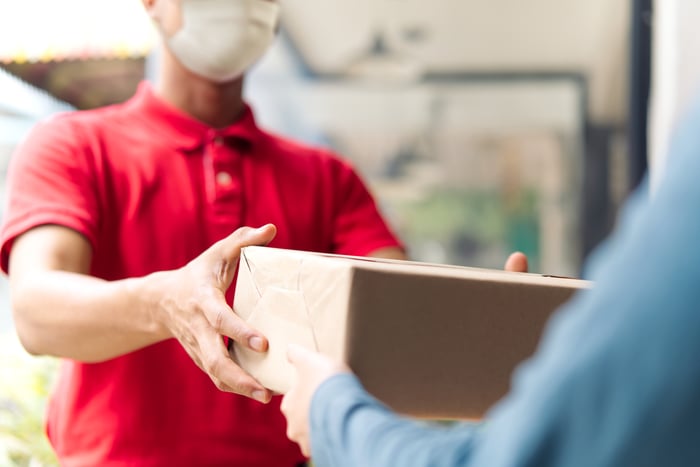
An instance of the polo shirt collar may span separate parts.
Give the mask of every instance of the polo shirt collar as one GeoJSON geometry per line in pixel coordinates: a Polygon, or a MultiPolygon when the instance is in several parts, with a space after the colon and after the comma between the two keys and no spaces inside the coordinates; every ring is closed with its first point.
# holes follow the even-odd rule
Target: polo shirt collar
{"type": "Polygon", "coordinates": [[[178,150],[192,151],[200,148],[209,141],[215,138],[223,138],[225,142],[236,144],[242,142],[253,145],[260,139],[261,131],[255,121],[251,108],[246,103],[240,118],[230,126],[223,128],[214,128],[194,118],[160,98],[155,92],[149,82],[144,81],[139,84],[137,92],[128,104],[141,115],[154,118],[149,118],[178,150]]]}

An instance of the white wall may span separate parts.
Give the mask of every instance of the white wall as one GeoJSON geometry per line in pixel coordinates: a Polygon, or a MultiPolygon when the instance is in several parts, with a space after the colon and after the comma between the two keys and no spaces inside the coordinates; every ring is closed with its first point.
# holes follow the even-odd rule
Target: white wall
{"type": "Polygon", "coordinates": [[[589,77],[591,87],[590,106],[594,120],[605,123],[620,123],[624,121],[626,109],[627,57],[629,29],[629,0],[623,0],[291,0],[285,0],[283,4],[285,26],[314,68],[327,72],[342,72],[370,47],[375,30],[383,30],[392,51],[401,56],[415,61],[428,70],[437,72],[513,70],[518,71],[581,71],[589,77]]]}
{"type": "Polygon", "coordinates": [[[696,0],[656,0],[654,6],[654,16],[653,85],[651,101],[652,107],[650,118],[650,173],[653,187],[657,184],[662,175],[666,161],[669,142],[673,129],[678,120],[684,113],[690,101],[700,90],[700,35],[697,28],[700,23],[700,3],[696,0]]]}

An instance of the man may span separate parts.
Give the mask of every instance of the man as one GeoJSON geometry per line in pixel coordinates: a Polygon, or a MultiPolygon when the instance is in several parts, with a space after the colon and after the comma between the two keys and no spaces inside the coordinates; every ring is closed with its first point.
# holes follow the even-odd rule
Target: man
{"type": "Polygon", "coordinates": [[[560,467],[675,467],[700,465],[700,446],[696,437],[700,429],[700,254],[697,245],[700,234],[700,185],[697,180],[700,169],[700,100],[676,138],[663,181],[650,201],[642,189],[607,248],[592,260],[595,288],[578,296],[552,319],[537,354],[516,373],[510,394],[487,416],[484,427],[429,428],[398,417],[367,394],[347,368],[320,355],[294,346],[288,355],[298,371],[297,383],[286,396],[282,406],[289,423],[288,434],[308,452],[312,451],[316,466],[436,466],[513,467],[517,466],[560,467]]]}
{"type": "Polygon", "coordinates": [[[271,393],[230,361],[222,335],[261,353],[268,347],[265,337],[239,320],[231,308],[235,270],[240,247],[253,244],[345,254],[403,258],[402,248],[381,217],[372,199],[352,167],[327,151],[307,147],[266,133],[256,126],[252,111],[242,100],[243,73],[270,45],[277,27],[279,4],[265,0],[143,0],[164,39],[163,59],[156,87],[143,83],[135,97],[123,105],[59,116],[37,126],[13,158],[8,179],[8,203],[0,240],[3,271],[9,272],[14,317],[18,334],[28,352],[65,358],[48,411],[47,433],[63,466],[295,466],[306,458],[285,436],[285,422],[271,393]],[[236,229],[244,225],[264,226],[259,229],[236,229]]]}

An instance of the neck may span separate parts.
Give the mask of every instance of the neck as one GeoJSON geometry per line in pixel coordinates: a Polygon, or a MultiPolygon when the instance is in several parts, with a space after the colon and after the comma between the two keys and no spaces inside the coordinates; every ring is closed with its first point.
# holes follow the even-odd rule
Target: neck
{"type": "Polygon", "coordinates": [[[240,118],[244,108],[242,96],[243,77],[227,83],[214,83],[189,71],[178,62],[167,48],[163,47],[161,68],[156,87],[156,92],[162,99],[196,119],[214,128],[222,128],[230,125],[240,118]]]}

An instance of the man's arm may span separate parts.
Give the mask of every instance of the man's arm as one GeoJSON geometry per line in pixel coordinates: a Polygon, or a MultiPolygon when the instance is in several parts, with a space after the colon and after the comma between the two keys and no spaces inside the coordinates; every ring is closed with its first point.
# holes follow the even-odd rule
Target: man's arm
{"type": "Polygon", "coordinates": [[[229,359],[221,337],[225,335],[254,350],[263,351],[268,347],[265,338],[240,320],[226,303],[225,293],[232,281],[241,248],[248,245],[268,243],[275,235],[275,228],[269,225],[257,230],[243,228],[213,246],[183,268],[151,274],[143,277],[109,282],[89,276],[92,254],[90,244],[83,236],[68,228],[50,225],[32,229],[15,239],[10,256],[9,271],[13,313],[19,337],[27,350],[34,354],[45,354],[88,362],[97,362],[120,356],[171,337],[178,339],[197,365],[206,372],[220,389],[244,394],[267,402],[271,394],[229,359]]]}
{"type": "Polygon", "coordinates": [[[154,278],[131,279],[109,282],[89,276],[92,253],[89,242],[81,234],[64,227],[51,225],[32,229],[15,240],[10,258],[10,283],[13,313],[18,334],[25,348],[32,354],[46,354],[88,362],[99,362],[130,352],[171,337],[169,331],[154,315],[158,299],[148,285],[154,278]]]}

